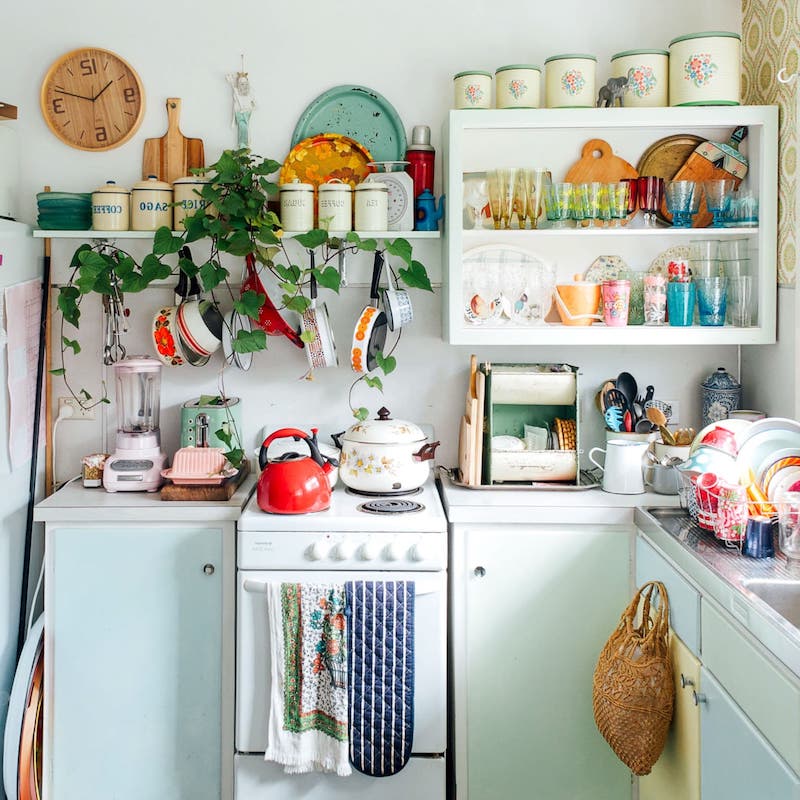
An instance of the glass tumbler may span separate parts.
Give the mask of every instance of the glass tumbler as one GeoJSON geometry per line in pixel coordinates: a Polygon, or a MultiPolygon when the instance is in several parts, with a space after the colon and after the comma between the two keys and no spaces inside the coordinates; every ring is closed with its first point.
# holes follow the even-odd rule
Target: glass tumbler
{"type": "Polygon", "coordinates": [[[544,191],[546,216],[552,227],[557,228],[564,228],[571,217],[572,213],[572,183],[558,182],[547,185],[544,191]]]}
{"type": "Polygon", "coordinates": [[[726,216],[728,213],[731,197],[735,188],[735,182],[731,179],[719,179],[717,180],[703,181],[703,189],[705,194],[707,210],[714,216],[710,226],[715,228],[724,227],[726,224],[726,216]]]}
{"type": "Polygon", "coordinates": [[[607,184],[610,225],[626,224],[629,211],[629,182],[621,181],[607,184]]]}
{"type": "Polygon", "coordinates": [[[749,327],[753,325],[754,319],[754,278],[748,274],[728,278],[727,319],[730,324],[739,327],[749,327]]]}
{"type": "Polygon", "coordinates": [[[643,281],[644,325],[657,326],[664,325],[666,320],[666,304],[667,296],[666,292],[667,282],[666,278],[663,274],[645,275],[643,281]]]}
{"type": "Polygon", "coordinates": [[[787,559],[800,559],[800,492],[786,492],[778,497],[777,505],[779,532],[778,542],[780,550],[786,555],[787,559]]]}
{"type": "Polygon", "coordinates": [[[552,182],[550,171],[542,168],[534,168],[526,170],[527,175],[528,193],[528,203],[527,216],[530,222],[531,228],[537,228],[539,219],[544,211],[544,187],[552,182]]]}
{"type": "Polygon", "coordinates": [[[667,286],[667,301],[668,321],[670,326],[677,326],[684,327],[693,325],[694,312],[696,297],[696,288],[694,282],[682,282],[670,281],[667,286]]]}
{"type": "Polygon", "coordinates": [[[699,194],[699,190],[694,181],[680,180],[666,180],[664,184],[664,197],[667,211],[672,214],[672,226],[677,227],[689,227],[691,223],[691,213],[692,204],[695,193],[699,194]]]}
{"type": "Polygon", "coordinates": [[[697,288],[697,298],[700,326],[721,326],[725,324],[727,297],[727,277],[718,277],[696,278],[697,288]]]}

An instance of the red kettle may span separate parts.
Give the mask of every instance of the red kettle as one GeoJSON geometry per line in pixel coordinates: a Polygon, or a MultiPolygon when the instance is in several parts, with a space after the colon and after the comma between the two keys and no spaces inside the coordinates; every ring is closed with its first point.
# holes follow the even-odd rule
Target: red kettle
{"type": "Polygon", "coordinates": [[[262,444],[259,454],[259,465],[262,471],[257,484],[257,504],[263,511],[280,514],[299,514],[326,510],[330,507],[331,490],[327,474],[339,463],[335,459],[322,456],[317,445],[317,429],[313,428],[311,436],[298,429],[284,428],[271,433],[262,444]],[[268,460],[268,447],[275,439],[290,438],[306,441],[311,457],[293,453],[287,453],[273,460],[268,460]]]}

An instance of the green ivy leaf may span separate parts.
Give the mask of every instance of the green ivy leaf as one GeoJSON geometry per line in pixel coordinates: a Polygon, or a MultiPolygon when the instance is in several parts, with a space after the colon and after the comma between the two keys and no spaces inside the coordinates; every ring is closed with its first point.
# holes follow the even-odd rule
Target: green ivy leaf
{"type": "Polygon", "coordinates": [[[85,401],[89,401],[92,399],[92,395],[85,389],[80,389],[78,393],[84,400],[85,401]]]}
{"type": "Polygon", "coordinates": [[[77,300],[80,295],[79,289],[74,286],[65,286],[60,289],[57,301],[57,305],[63,316],[65,321],[77,328],[79,328],[80,310],[77,304],[77,300]]]}
{"type": "Polygon", "coordinates": [[[382,382],[380,378],[376,376],[366,376],[364,379],[365,383],[371,388],[376,388],[381,391],[383,391],[383,386],[382,382]]]}
{"type": "Polygon", "coordinates": [[[242,294],[239,300],[234,302],[233,307],[236,312],[254,319],[258,319],[260,310],[266,300],[265,295],[251,290],[248,290],[242,294]]]}
{"type": "Polygon", "coordinates": [[[291,295],[295,294],[297,290],[296,284],[292,282],[284,281],[286,282],[280,282],[278,285],[283,291],[291,295]]]}
{"type": "Polygon", "coordinates": [[[289,267],[283,266],[285,265],[275,264],[274,269],[278,276],[285,282],[289,282],[293,281],[293,274],[289,267]]]}
{"type": "Polygon", "coordinates": [[[173,236],[171,229],[167,226],[161,226],[154,234],[153,246],[152,251],[157,255],[164,255],[178,252],[184,244],[183,238],[179,236],[173,236]]]}
{"type": "Polygon", "coordinates": [[[431,292],[434,292],[425,268],[419,261],[412,261],[409,269],[401,268],[398,272],[399,277],[409,288],[416,288],[431,292]]]}
{"type": "Polygon", "coordinates": [[[271,229],[263,228],[258,231],[256,238],[259,242],[268,245],[274,245],[280,243],[280,238],[271,229]]]}
{"type": "Polygon", "coordinates": [[[270,159],[264,159],[256,170],[254,170],[256,174],[263,175],[270,175],[281,169],[282,165],[281,163],[270,159]]]}
{"type": "Polygon", "coordinates": [[[97,282],[97,277],[90,274],[82,275],[74,282],[76,286],[81,294],[87,294],[95,290],[97,282]]]}
{"type": "Polygon", "coordinates": [[[358,233],[354,231],[349,231],[345,237],[345,241],[356,245],[360,243],[361,239],[358,233]]]}
{"type": "MultiPolygon", "coordinates": [[[[246,256],[254,251],[254,247],[249,232],[245,230],[238,230],[225,240],[225,251],[237,256],[246,256]]],[[[221,240],[219,249],[223,249],[221,240]]]]}
{"type": "Polygon", "coordinates": [[[367,418],[369,414],[369,410],[365,407],[360,407],[357,409],[353,410],[353,415],[358,421],[363,421],[367,418]]]}
{"type": "Polygon", "coordinates": [[[311,330],[303,330],[300,334],[300,338],[303,342],[308,343],[313,342],[316,338],[316,333],[311,330]]]}
{"type": "Polygon", "coordinates": [[[207,230],[206,225],[209,218],[204,209],[200,209],[198,212],[184,218],[184,226],[185,230],[184,241],[187,244],[197,241],[203,238],[207,235],[207,230]]]}
{"type": "Polygon", "coordinates": [[[81,264],[81,258],[82,254],[92,249],[90,245],[86,243],[84,243],[77,248],[73,254],[70,263],[70,268],[74,269],[81,264]]]}
{"type": "MultiPolygon", "coordinates": [[[[156,280],[164,280],[170,277],[172,271],[170,267],[162,262],[155,254],[151,253],[146,255],[142,262],[141,273],[143,284],[142,288],[146,288],[151,283],[156,280]]],[[[140,291],[140,289],[123,289],[123,291],[140,291]]]]}
{"type": "Polygon", "coordinates": [[[68,347],[76,355],[81,352],[81,347],[75,339],[69,339],[65,336],[61,336],[61,343],[64,347],[68,347]]]}
{"type": "Polygon", "coordinates": [[[52,369],[49,371],[51,375],[56,376],[62,376],[66,373],[64,368],[59,368],[57,369],[52,369]]]}
{"type": "Polygon", "coordinates": [[[384,374],[387,375],[394,371],[397,363],[396,358],[390,355],[385,356],[378,351],[375,355],[376,364],[380,367],[384,374]]]}
{"type": "Polygon", "coordinates": [[[116,263],[114,268],[117,275],[121,278],[133,272],[136,268],[136,264],[132,257],[126,254],[122,254],[119,250],[116,255],[116,263]]]}
{"type": "Polygon", "coordinates": [[[239,330],[236,337],[232,342],[232,348],[235,353],[247,353],[260,351],[266,349],[266,332],[262,329],[258,329],[250,331],[239,330]]]}
{"type": "Polygon", "coordinates": [[[377,250],[378,243],[376,239],[361,239],[357,244],[358,250],[363,251],[373,252],[377,250]]]}
{"type": "Polygon", "coordinates": [[[200,279],[204,290],[209,291],[217,287],[220,283],[224,281],[228,275],[228,271],[213,261],[208,261],[200,267],[199,272],[200,279]]]}
{"type": "Polygon", "coordinates": [[[241,465],[244,455],[244,451],[239,448],[233,448],[223,453],[223,454],[231,464],[234,467],[238,469],[241,465]]]}
{"type": "Polygon", "coordinates": [[[327,231],[320,229],[314,229],[306,233],[300,234],[294,237],[297,242],[303,247],[309,249],[313,249],[320,246],[326,242],[328,238],[328,234],[327,231]]]}
{"type": "Polygon", "coordinates": [[[396,240],[386,242],[385,246],[386,252],[400,258],[410,267],[412,266],[412,248],[408,241],[404,239],[396,239],[396,240]]]}
{"type": "Polygon", "coordinates": [[[149,281],[141,274],[137,273],[133,273],[120,281],[119,286],[120,290],[124,293],[137,293],[142,291],[149,286],[149,281]]]}
{"type": "Polygon", "coordinates": [[[282,299],[283,304],[286,309],[302,314],[307,310],[310,305],[310,300],[302,295],[293,295],[295,296],[284,295],[282,299]]]}
{"type": "Polygon", "coordinates": [[[313,271],[319,285],[338,293],[340,287],[341,277],[337,269],[330,266],[321,270],[315,269],[313,271]]]}

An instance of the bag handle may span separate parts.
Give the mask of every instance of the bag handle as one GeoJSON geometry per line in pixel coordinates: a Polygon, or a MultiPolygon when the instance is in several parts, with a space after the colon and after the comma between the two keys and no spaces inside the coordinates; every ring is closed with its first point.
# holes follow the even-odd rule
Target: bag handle
{"type": "Polygon", "coordinates": [[[654,639],[660,639],[668,635],[669,625],[669,605],[667,592],[663,583],[658,581],[652,581],[644,584],[639,589],[623,615],[622,620],[629,635],[638,637],[643,644],[654,639]],[[639,627],[634,627],[640,604],[642,602],[642,618],[639,627]]]}
{"type": "Polygon", "coordinates": [[[567,318],[571,320],[587,319],[602,320],[603,316],[600,314],[579,314],[573,315],[569,310],[560,295],[556,287],[553,292],[557,305],[567,318]]]}

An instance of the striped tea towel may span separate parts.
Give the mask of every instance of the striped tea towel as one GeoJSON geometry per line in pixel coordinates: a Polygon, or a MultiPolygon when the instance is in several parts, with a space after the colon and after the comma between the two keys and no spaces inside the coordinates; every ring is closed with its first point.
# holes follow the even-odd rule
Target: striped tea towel
{"type": "Polygon", "coordinates": [[[394,774],[404,767],[411,753],[413,731],[414,691],[414,581],[356,581],[345,583],[348,624],[347,636],[348,666],[350,763],[359,771],[370,776],[386,776],[394,774]]]}
{"type": "Polygon", "coordinates": [[[286,773],[294,774],[315,771],[332,772],[344,776],[352,773],[348,760],[348,750],[345,630],[345,596],[343,584],[271,583],[267,593],[272,673],[268,734],[265,759],[282,764],[286,773]]]}

